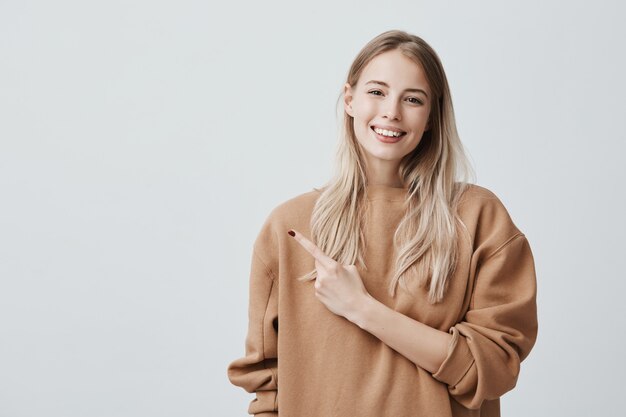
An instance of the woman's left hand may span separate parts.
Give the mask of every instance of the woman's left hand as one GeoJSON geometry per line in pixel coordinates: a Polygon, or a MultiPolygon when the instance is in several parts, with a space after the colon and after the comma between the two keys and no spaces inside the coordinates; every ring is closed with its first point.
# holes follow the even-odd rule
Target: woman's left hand
{"type": "Polygon", "coordinates": [[[294,238],[299,243],[315,258],[315,265],[317,272],[317,277],[314,285],[317,298],[333,313],[342,316],[353,322],[353,317],[366,300],[366,298],[371,296],[367,291],[359,274],[355,265],[343,265],[327,255],[311,241],[293,229],[291,229],[295,234],[294,238]]]}

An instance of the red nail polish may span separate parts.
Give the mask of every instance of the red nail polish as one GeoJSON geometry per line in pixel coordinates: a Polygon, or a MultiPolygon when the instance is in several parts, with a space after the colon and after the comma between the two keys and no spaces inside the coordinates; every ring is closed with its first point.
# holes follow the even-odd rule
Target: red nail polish
{"type": "Polygon", "coordinates": [[[295,232],[294,231],[290,229],[288,232],[289,235],[293,237],[295,236],[295,232]]]}

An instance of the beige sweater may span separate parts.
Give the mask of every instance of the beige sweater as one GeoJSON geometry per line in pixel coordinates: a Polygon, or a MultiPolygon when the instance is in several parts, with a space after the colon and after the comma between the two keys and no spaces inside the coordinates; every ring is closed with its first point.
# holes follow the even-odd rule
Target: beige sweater
{"type": "Polygon", "coordinates": [[[520,364],[529,354],[537,338],[536,280],[533,256],[527,238],[513,223],[505,207],[495,194],[481,186],[471,185],[462,197],[459,213],[468,231],[459,228],[460,250],[459,262],[442,303],[432,305],[427,302],[426,289],[417,288],[412,297],[399,286],[394,299],[387,293],[387,285],[392,273],[394,253],[392,235],[402,216],[406,189],[371,184],[368,188],[369,222],[364,228],[367,249],[364,255],[368,270],[359,272],[369,293],[384,304],[420,322],[453,335],[445,360],[434,375],[418,366],[357,325],[331,312],[315,296],[314,281],[301,282],[294,279],[315,268],[313,257],[286,232],[292,227],[310,238],[310,219],[313,206],[320,192],[315,190],[299,195],[280,204],[271,211],[253,244],[249,291],[249,322],[244,355],[228,365],[228,377],[231,383],[257,395],[249,404],[248,413],[256,416],[309,417],[335,417],[500,416],[500,397],[515,386],[520,372],[520,364]]]}

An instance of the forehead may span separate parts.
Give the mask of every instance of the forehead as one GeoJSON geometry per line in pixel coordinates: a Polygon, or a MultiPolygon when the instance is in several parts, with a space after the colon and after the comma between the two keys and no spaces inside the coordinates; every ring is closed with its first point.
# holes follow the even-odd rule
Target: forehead
{"type": "Polygon", "coordinates": [[[373,58],[365,67],[362,72],[358,82],[361,85],[371,80],[385,81],[392,89],[419,88],[429,91],[427,79],[421,65],[406,56],[398,50],[393,50],[382,53],[373,58]]]}

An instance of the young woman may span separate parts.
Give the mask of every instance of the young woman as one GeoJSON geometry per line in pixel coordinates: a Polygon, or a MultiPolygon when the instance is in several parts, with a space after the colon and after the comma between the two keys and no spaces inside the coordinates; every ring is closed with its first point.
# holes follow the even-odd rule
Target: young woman
{"type": "Polygon", "coordinates": [[[456,131],[450,92],[442,64],[433,49],[422,38],[394,29],[375,37],[360,51],[349,71],[343,93],[345,114],[344,133],[340,139],[336,172],[324,187],[307,192],[281,203],[271,211],[253,245],[249,297],[249,324],[244,355],[228,365],[229,381],[256,395],[247,411],[255,416],[318,417],[500,416],[500,397],[516,386],[521,363],[529,354],[537,338],[536,280],[533,256],[526,236],[516,227],[502,202],[492,191],[468,181],[473,174],[456,131]]]}

